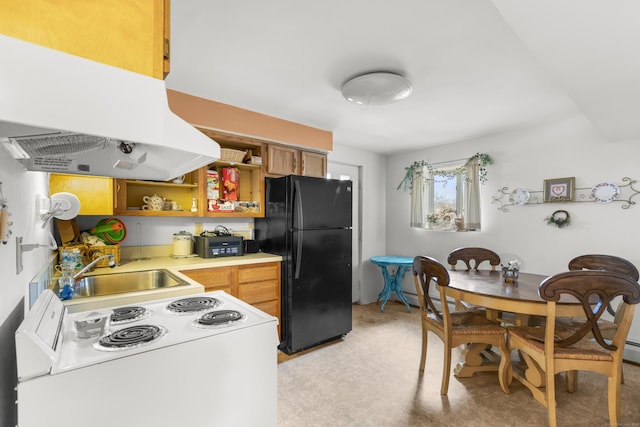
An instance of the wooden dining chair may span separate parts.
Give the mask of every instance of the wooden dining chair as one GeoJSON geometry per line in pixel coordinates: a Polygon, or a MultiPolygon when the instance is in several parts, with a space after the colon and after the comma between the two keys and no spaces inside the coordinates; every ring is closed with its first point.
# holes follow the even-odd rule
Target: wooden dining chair
{"type": "MultiPolygon", "coordinates": [[[[499,349],[501,358],[500,364],[508,365],[508,359],[504,328],[498,324],[487,319],[484,315],[471,311],[450,312],[446,300],[446,288],[449,284],[450,279],[447,269],[435,259],[425,256],[416,256],[413,263],[413,273],[416,290],[420,306],[422,329],[422,351],[419,371],[424,372],[429,330],[443,340],[444,348],[444,354],[441,395],[446,395],[448,391],[449,378],[451,373],[451,356],[452,348],[471,343],[480,343],[494,346],[499,349]],[[436,287],[441,303],[439,309],[430,296],[429,291],[432,285],[436,287]]],[[[508,384],[500,380],[500,386],[504,392],[508,394],[508,384]]]]}
{"type": "MultiPolygon", "coordinates": [[[[576,257],[569,262],[568,267],[569,271],[586,270],[596,270],[615,271],[629,275],[636,282],[640,279],[640,275],[637,268],[629,261],[623,258],[611,255],[595,254],[589,254],[576,257]]],[[[614,310],[610,302],[607,306],[607,310],[614,318],[612,322],[604,319],[599,319],[598,324],[604,338],[611,340],[614,336],[624,312],[624,305],[620,304],[614,310]]],[[[573,376],[567,376],[567,389],[575,392],[577,377],[573,376]]],[[[584,318],[572,318],[568,320],[572,327],[578,327],[584,322],[584,318]]],[[[621,374],[621,383],[624,383],[624,375],[621,374]]]]}
{"type": "MultiPolygon", "coordinates": [[[[478,270],[482,263],[488,262],[491,269],[495,271],[497,267],[501,264],[500,256],[495,252],[489,249],[480,247],[462,247],[452,250],[448,255],[447,262],[451,269],[455,271],[459,261],[463,262],[466,266],[466,270],[478,270]]],[[[456,310],[467,310],[484,311],[484,309],[458,300],[454,301],[456,310]]],[[[513,319],[506,316],[501,311],[493,315],[499,319],[508,318],[506,323],[513,323],[513,319]]]]}
{"type": "MultiPolygon", "coordinates": [[[[596,270],[564,272],[545,279],[539,286],[539,295],[547,302],[546,309],[547,321],[545,327],[508,327],[508,351],[518,350],[527,357],[533,360],[544,373],[545,392],[527,380],[527,373],[517,376],[520,382],[527,387],[538,401],[548,408],[548,424],[552,427],[556,427],[555,374],[575,370],[585,370],[599,373],[608,376],[608,398],[609,420],[611,425],[617,425],[620,406],[620,380],[624,347],[634,313],[635,305],[640,302],[640,284],[625,273],[596,270]],[[597,322],[606,310],[607,304],[617,297],[621,297],[624,308],[622,317],[611,343],[606,342],[597,322]],[[585,321],[580,328],[556,328],[556,306],[558,302],[566,303],[572,300],[579,302],[584,312],[585,321]]],[[[500,377],[502,382],[510,383],[511,370],[501,365],[500,377]]]]}
{"type": "Polygon", "coordinates": [[[456,270],[456,268],[458,261],[464,262],[468,270],[473,269],[477,271],[481,263],[488,261],[492,270],[496,270],[497,267],[501,262],[499,255],[495,252],[489,249],[478,247],[461,247],[450,252],[448,256],[447,261],[451,268],[451,270],[456,270]]]}

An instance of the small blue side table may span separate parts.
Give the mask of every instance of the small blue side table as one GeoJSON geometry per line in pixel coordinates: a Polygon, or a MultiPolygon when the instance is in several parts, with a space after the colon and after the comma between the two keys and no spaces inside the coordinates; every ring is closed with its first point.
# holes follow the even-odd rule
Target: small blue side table
{"type": "Polygon", "coordinates": [[[370,258],[370,261],[381,268],[382,273],[384,280],[384,289],[378,294],[377,302],[382,299],[381,311],[383,311],[386,303],[392,291],[396,293],[407,307],[409,313],[410,311],[410,306],[402,290],[402,280],[406,272],[410,269],[413,264],[413,258],[409,257],[393,256],[376,256],[370,258]],[[388,268],[396,267],[395,273],[391,274],[388,268]]]}

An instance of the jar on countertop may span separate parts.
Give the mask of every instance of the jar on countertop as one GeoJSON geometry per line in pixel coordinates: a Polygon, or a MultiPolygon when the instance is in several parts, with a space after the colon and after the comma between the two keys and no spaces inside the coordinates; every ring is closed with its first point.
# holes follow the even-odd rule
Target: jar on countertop
{"type": "Polygon", "coordinates": [[[177,258],[188,257],[192,255],[193,253],[194,238],[192,234],[185,231],[180,231],[180,232],[173,234],[173,238],[172,257],[177,258]]]}

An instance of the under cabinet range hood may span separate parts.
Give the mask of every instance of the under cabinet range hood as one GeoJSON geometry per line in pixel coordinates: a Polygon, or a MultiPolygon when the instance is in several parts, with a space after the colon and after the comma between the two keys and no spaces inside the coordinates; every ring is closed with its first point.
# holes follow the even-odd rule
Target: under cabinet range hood
{"type": "Polygon", "coordinates": [[[8,37],[0,35],[0,146],[28,170],[149,180],[168,180],[213,162],[221,156],[219,145],[173,113],[169,108],[164,81],[8,37]]]}

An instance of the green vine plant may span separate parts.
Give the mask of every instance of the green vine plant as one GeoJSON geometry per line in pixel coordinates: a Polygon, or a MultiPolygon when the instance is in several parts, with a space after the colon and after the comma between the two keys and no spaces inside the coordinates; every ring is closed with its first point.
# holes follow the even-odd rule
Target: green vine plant
{"type": "Polygon", "coordinates": [[[467,172],[468,173],[467,167],[472,161],[477,161],[480,167],[479,170],[479,179],[482,184],[486,183],[487,179],[487,171],[486,166],[494,163],[493,157],[485,153],[476,153],[467,160],[464,165],[454,169],[440,170],[435,168],[430,164],[423,160],[417,161],[405,168],[405,175],[396,190],[402,189],[406,191],[412,189],[412,184],[414,172],[418,169],[427,168],[429,174],[443,176],[447,178],[452,178],[459,175],[465,176],[468,182],[467,172]]]}

